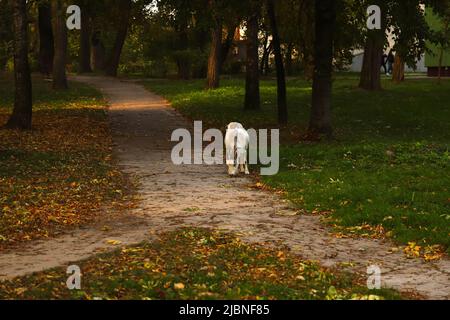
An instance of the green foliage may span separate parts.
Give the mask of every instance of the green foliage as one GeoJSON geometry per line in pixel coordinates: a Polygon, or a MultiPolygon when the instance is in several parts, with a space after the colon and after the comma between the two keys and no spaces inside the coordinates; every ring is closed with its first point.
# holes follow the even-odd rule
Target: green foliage
{"type": "Polygon", "coordinates": [[[416,0],[407,0],[403,1],[392,1],[390,4],[390,14],[392,18],[390,22],[390,26],[395,40],[394,50],[399,54],[409,67],[415,68],[417,62],[422,56],[425,51],[426,45],[426,39],[431,38],[430,29],[425,19],[425,11],[421,6],[424,1],[416,0]]]}
{"type": "Polygon", "coordinates": [[[426,10],[426,20],[430,27],[432,36],[427,43],[427,46],[429,50],[426,55],[426,65],[430,67],[435,67],[439,66],[442,52],[442,66],[450,65],[450,57],[447,49],[450,47],[450,1],[446,0],[440,3],[440,7],[437,9],[431,9],[426,10]]]}
{"type": "Polygon", "coordinates": [[[131,76],[141,76],[147,78],[165,78],[168,74],[170,66],[168,62],[163,60],[164,61],[152,61],[138,62],[134,63],[130,62],[123,64],[119,66],[119,73],[124,75],[131,76]]]}

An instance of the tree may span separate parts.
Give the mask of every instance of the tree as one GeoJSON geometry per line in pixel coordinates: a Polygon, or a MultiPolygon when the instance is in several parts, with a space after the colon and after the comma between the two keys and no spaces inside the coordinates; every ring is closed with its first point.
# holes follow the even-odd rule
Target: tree
{"type": "Polygon", "coordinates": [[[3,10],[0,10],[0,72],[5,70],[6,63],[12,55],[13,49],[13,35],[14,33],[12,29],[13,24],[12,21],[12,7],[8,4],[9,0],[0,0],[0,6],[3,10]]]}
{"type": "Polygon", "coordinates": [[[364,52],[362,69],[361,71],[359,87],[363,89],[374,91],[381,90],[381,64],[383,53],[384,44],[385,38],[380,36],[380,32],[375,31],[367,37],[366,43],[364,47],[364,52]]]}
{"type": "Polygon", "coordinates": [[[425,50],[425,44],[427,39],[431,36],[429,28],[425,20],[424,12],[422,5],[439,8],[444,1],[428,0],[406,0],[402,1],[390,0],[363,1],[364,5],[375,4],[379,6],[381,10],[381,30],[367,30],[363,67],[361,74],[360,87],[369,90],[381,90],[381,58],[386,42],[386,29],[392,33],[395,43],[393,50],[396,52],[396,60],[394,66],[394,73],[393,77],[394,81],[399,82],[404,79],[404,64],[414,68],[417,60],[421,57],[425,50]]]}
{"type": "Polygon", "coordinates": [[[222,44],[221,56],[220,69],[221,70],[226,61],[230,51],[233,46],[233,43],[235,39],[236,30],[239,28],[240,23],[240,19],[236,18],[233,22],[231,22],[226,26],[227,32],[227,34],[222,44]]]}
{"type": "Polygon", "coordinates": [[[51,7],[50,3],[46,2],[41,2],[38,7],[38,14],[39,36],[39,69],[40,73],[49,76],[52,72],[53,67],[54,51],[54,42],[52,26],[52,18],[51,7]]]}
{"type": "Polygon", "coordinates": [[[311,80],[313,76],[314,56],[314,0],[285,0],[283,1],[276,1],[277,11],[282,18],[278,19],[278,28],[280,36],[283,41],[282,45],[285,49],[286,60],[286,71],[291,73],[292,65],[292,53],[296,52],[296,58],[303,71],[304,76],[307,80],[311,80]]]}
{"type": "Polygon", "coordinates": [[[333,35],[336,19],[336,0],[322,0],[320,1],[315,1],[315,34],[314,57],[314,70],[311,114],[309,128],[309,132],[314,135],[319,134],[324,134],[328,137],[332,136],[331,115],[332,74],[333,56],[333,35]]]}
{"type": "Polygon", "coordinates": [[[405,80],[405,63],[402,57],[398,52],[395,56],[394,62],[393,69],[392,77],[393,81],[397,83],[402,82],[405,80]]]}
{"type": "Polygon", "coordinates": [[[105,71],[107,75],[112,76],[117,76],[117,71],[119,64],[122,50],[128,31],[130,21],[132,2],[131,0],[119,0],[118,6],[120,19],[116,36],[113,48],[107,61],[106,67],[105,71]]]}
{"type": "Polygon", "coordinates": [[[437,45],[438,53],[438,82],[441,82],[444,53],[450,46],[450,0],[441,0],[438,5],[435,6],[430,14],[436,14],[439,19],[438,19],[440,26],[436,31],[434,27],[431,31],[430,30],[432,42],[437,45]]]}
{"type": "Polygon", "coordinates": [[[79,2],[80,7],[81,11],[81,21],[80,40],[79,63],[79,73],[88,73],[92,72],[91,61],[91,16],[89,2],[85,0],[79,2]]]}
{"type": "Polygon", "coordinates": [[[219,87],[220,79],[221,62],[222,46],[222,24],[221,19],[217,11],[216,0],[208,0],[209,9],[210,9],[212,17],[211,36],[211,45],[210,52],[208,60],[207,79],[207,89],[214,89],[219,87]]]}
{"type": "Polygon", "coordinates": [[[450,33],[450,10],[448,14],[448,15],[444,16],[443,22],[442,39],[440,43],[439,54],[438,76],[438,81],[440,82],[441,80],[443,63],[444,51],[449,48],[450,41],[449,37],[450,33]]]}
{"type": "Polygon", "coordinates": [[[405,64],[412,68],[416,68],[416,61],[420,59],[425,50],[426,44],[426,39],[431,36],[430,29],[425,19],[425,12],[422,7],[423,0],[405,0],[400,2],[393,1],[390,5],[390,17],[389,22],[395,42],[393,50],[396,52],[393,75],[393,80],[398,83],[404,81],[404,76],[405,64]]]}
{"type": "Polygon", "coordinates": [[[359,87],[366,90],[373,91],[381,90],[381,63],[386,40],[386,20],[387,12],[384,0],[376,1],[372,4],[378,5],[381,9],[381,29],[367,30],[366,38],[364,48],[363,63],[360,78],[359,87]]]}
{"type": "Polygon", "coordinates": [[[172,29],[173,31],[173,40],[170,44],[170,57],[174,60],[177,67],[178,78],[185,80],[189,79],[191,77],[192,55],[189,38],[190,32],[193,28],[193,13],[196,11],[194,7],[197,3],[197,1],[180,0],[158,0],[158,11],[160,18],[159,23],[172,29]]]}
{"type": "Polygon", "coordinates": [[[283,125],[287,124],[288,118],[287,102],[286,93],[286,87],[285,72],[282,55],[280,42],[275,11],[275,5],[274,0],[267,0],[267,9],[272,31],[273,41],[272,40],[274,51],[275,57],[275,61],[277,73],[277,89],[278,111],[278,122],[283,125]]]}
{"type": "Polygon", "coordinates": [[[32,88],[29,63],[28,58],[28,24],[26,0],[17,0],[11,2],[13,11],[14,46],[14,66],[15,88],[15,93],[14,108],[12,114],[7,123],[6,127],[16,129],[31,129],[32,121],[32,88]]]}
{"type": "Polygon", "coordinates": [[[256,110],[260,109],[260,98],[259,75],[259,54],[258,35],[259,27],[258,23],[259,19],[259,10],[254,2],[251,11],[247,20],[247,27],[246,36],[247,42],[246,77],[245,99],[244,108],[251,110],[256,110]]]}
{"type": "Polygon", "coordinates": [[[372,91],[381,90],[381,63],[383,54],[383,50],[386,42],[386,18],[388,13],[387,11],[386,0],[377,0],[370,4],[378,5],[381,10],[381,29],[367,30],[366,38],[364,48],[364,52],[362,70],[361,70],[359,87],[363,89],[372,91]]]}
{"type": "Polygon", "coordinates": [[[269,64],[270,54],[272,53],[273,49],[273,40],[272,42],[271,40],[269,44],[269,39],[270,34],[267,30],[265,33],[263,44],[263,52],[262,57],[260,63],[260,74],[263,75],[267,75],[269,72],[269,64]]]}
{"type": "Polygon", "coordinates": [[[54,0],[52,3],[53,27],[53,32],[55,36],[55,52],[53,64],[53,88],[56,90],[63,90],[68,88],[66,72],[67,46],[67,32],[65,14],[65,9],[64,4],[62,0],[54,0]]]}

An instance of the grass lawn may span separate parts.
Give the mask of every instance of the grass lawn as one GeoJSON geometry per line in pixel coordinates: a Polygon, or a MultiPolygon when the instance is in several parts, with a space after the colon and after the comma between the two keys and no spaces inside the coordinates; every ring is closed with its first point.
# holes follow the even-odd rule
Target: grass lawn
{"type": "MultiPolygon", "coordinates": [[[[49,83],[34,77],[33,82],[34,103],[33,130],[26,132],[0,129],[0,247],[13,244],[19,241],[45,237],[57,233],[63,228],[76,226],[90,222],[100,213],[99,208],[112,202],[123,203],[126,192],[123,188],[128,186],[128,180],[116,168],[111,156],[111,140],[103,98],[97,91],[79,83],[70,83],[70,90],[59,92],[52,91],[49,83]]],[[[5,124],[12,110],[13,98],[13,82],[11,77],[0,78],[0,127],[5,124]]]]}
{"type": "Polygon", "coordinates": [[[112,253],[104,254],[76,263],[82,271],[81,290],[68,290],[66,286],[67,276],[66,269],[59,268],[0,283],[0,299],[168,299],[334,299],[401,299],[400,295],[394,291],[385,289],[369,291],[359,280],[348,274],[335,273],[310,262],[306,262],[282,249],[273,250],[260,245],[250,245],[244,243],[234,235],[203,229],[181,229],[174,232],[163,234],[158,241],[118,250],[112,253]]]}
{"type": "MultiPolygon", "coordinates": [[[[397,85],[386,79],[382,80],[385,90],[378,92],[367,92],[357,88],[358,78],[351,74],[336,75],[333,93],[333,119],[336,140],[332,142],[308,143],[301,140],[308,123],[311,95],[311,83],[298,79],[288,79],[289,127],[281,129],[282,143],[280,171],[278,175],[262,177],[262,182],[273,188],[284,190],[287,198],[300,208],[312,213],[323,214],[328,222],[345,235],[357,234],[365,236],[380,235],[390,237],[403,244],[408,244],[406,251],[410,256],[420,256],[428,260],[439,258],[441,252],[450,253],[450,97],[450,81],[445,81],[440,85],[429,79],[413,80],[397,85]]],[[[244,81],[240,79],[223,79],[220,90],[204,91],[204,81],[149,80],[144,83],[147,88],[168,98],[175,108],[193,120],[203,120],[209,127],[224,128],[229,121],[240,121],[248,128],[276,128],[276,84],[274,80],[261,81],[262,111],[250,112],[242,110],[244,95],[244,81]]]]}

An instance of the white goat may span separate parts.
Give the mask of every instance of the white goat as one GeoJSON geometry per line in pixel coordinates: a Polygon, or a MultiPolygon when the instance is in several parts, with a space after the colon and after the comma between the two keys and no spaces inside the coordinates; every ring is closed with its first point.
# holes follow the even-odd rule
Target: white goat
{"type": "Polygon", "coordinates": [[[245,174],[250,174],[248,167],[247,155],[247,151],[249,146],[250,138],[248,133],[241,124],[236,122],[233,122],[228,125],[225,138],[226,154],[226,163],[228,167],[228,175],[236,175],[240,172],[245,172],[245,174]]]}

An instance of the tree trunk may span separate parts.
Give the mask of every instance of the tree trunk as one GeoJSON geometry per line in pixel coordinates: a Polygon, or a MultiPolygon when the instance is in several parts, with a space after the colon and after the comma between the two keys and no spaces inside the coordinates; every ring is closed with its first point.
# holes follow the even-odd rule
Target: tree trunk
{"type": "Polygon", "coordinates": [[[299,19],[296,23],[299,25],[301,32],[300,31],[301,39],[299,42],[299,52],[303,69],[305,79],[308,81],[312,80],[314,76],[314,14],[315,0],[302,0],[299,9],[299,19]]]}
{"type": "Polygon", "coordinates": [[[222,39],[222,24],[217,16],[214,0],[209,0],[209,8],[213,13],[213,26],[211,29],[211,45],[210,52],[208,60],[207,81],[206,89],[214,89],[219,87],[220,83],[220,67],[221,61],[222,39]]]}
{"type": "Polygon", "coordinates": [[[122,50],[128,31],[130,20],[132,1],[130,0],[120,0],[119,5],[121,15],[114,45],[109,58],[106,65],[105,71],[107,75],[115,77],[117,76],[117,70],[120,62],[120,58],[122,50]]]}
{"type": "Polygon", "coordinates": [[[267,6],[268,14],[271,26],[273,39],[272,43],[273,43],[275,57],[275,61],[277,73],[277,90],[278,112],[278,122],[282,125],[286,125],[288,120],[287,100],[286,95],[286,86],[285,71],[283,61],[277,24],[275,12],[275,5],[274,0],[267,0],[267,6]]]}
{"type": "Polygon", "coordinates": [[[265,34],[264,39],[262,44],[263,50],[263,54],[260,63],[260,74],[263,75],[264,75],[264,58],[265,60],[268,44],[268,32],[265,32],[265,34]]]}
{"type": "Polygon", "coordinates": [[[6,57],[0,57],[0,74],[5,71],[6,67],[7,60],[6,57]]]}
{"type": "Polygon", "coordinates": [[[52,73],[53,66],[54,52],[54,42],[52,26],[52,22],[51,5],[48,3],[39,4],[38,11],[39,39],[39,70],[41,74],[48,76],[52,73]]]}
{"type": "Polygon", "coordinates": [[[265,39],[264,50],[262,58],[260,64],[260,71],[261,75],[267,75],[269,72],[269,61],[270,55],[273,49],[273,43],[272,40],[268,46],[268,35],[265,39]]]}
{"type": "Polygon", "coordinates": [[[234,39],[235,32],[239,25],[239,23],[227,27],[227,36],[222,44],[221,57],[220,66],[220,70],[221,70],[227,59],[231,48],[232,48],[234,39]]]}
{"type": "Polygon", "coordinates": [[[286,75],[288,76],[292,76],[293,74],[293,61],[292,57],[293,53],[293,48],[294,48],[292,43],[289,43],[287,47],[286,54],[286,59],[285,57],[286,63],[286,75]]]}
{"type": "Polygon", "coordinates": [[[81,25],[80,36],[79,69],[79,73],[92,73],[91,60],[91,23],[90,12],[87,1],[83,1],[81,4],[81,25]]]}
{"type": "Polygon", "coordinates": [[[97,72],[102,71],[104,70],[105,66],[106,53],[105,48],[102,41],[100,31],[95,31],[92,36],[91,43],[92,47],[91,58],[93,70],[97,72]]]}
{"type": "Polygon", "coordinates": [[[67,46],[67,31],[65,15],[65,8],[62,0],[56,0],[52,2],[52,14],[54,19],[53,28],[53,32],[55,36],[55,52],[53,64],[53,88],[56,90],[63,90],[68,88],[66,72],[67,46]]]}
{"type": "Polygon", "coordinates": [[[187,30],[188,30],[188,22],[185,20],[181,22],[178,31],[178,49],[181,54],[176,58],[176,62],[178,70],[178,78],[185,80],[189,80],[191,75],[191,62],[185,53],[187,52],[189,42],[187,30]]]}
{"type": "Polygon", "coordinates": [[[332,71],[333,53],[333,37],[336,18],[336,5],[334,0],[323,0],[319,1],[315,1],[315,34],[314,55],[315,59],[314,64],[314,70],[311,114],[309,128],[309,132],[314,135],[319,134],[324,134],[328,137],[332,136],[331,117],[332,71]]]}
{"type": "Polygon", "coordinates": [[[442,74],[442,67],[443,63],[444,49],[442,46],[439,51],[440,51],[439,54],[438,71],[438,80],[439,84],[441,82],[442,74]]]}
{"type": "Polygon", "coordinates": [[[17,0],[12,1],[13,15],[14,39],[14,59],[15,93],[14,108],[10,118],[6,125],[7,128],[18,129],[31,129],[32,121],[32,88],[29,64],[28,59],[28,24],[26,0],[17,0]]]}
{"type": "Polygon", "coordinates": [[[403,60],[400,55],[400,54],[397,53],[395,57],[394,65],[393,70],[393,81],[397,83],[403,82],[405,79],[405,64],[403,60]]]}
{"type": "Polygon", "coordinates": [[[247,42],[247,49],[246,72],[246,82],[245,101],[244,108],[251,110],[256,110],[260,109],[260,98],[259,75],[259,65],[258,42],[258,33],[259,29],[258,22],[258,15],[259,14],[255,13],[250,16],[247,22],[247,36],[246,34],[247,42]]]}
{"type": "Polygon", "coordinates": [[[383,44],[374,37],[369,36],[366,41],[364,52],[362,71],[361,71],[359,87],[363,89],[372,91],[381,90],[381,64],[383,52],[383,44]]]}

